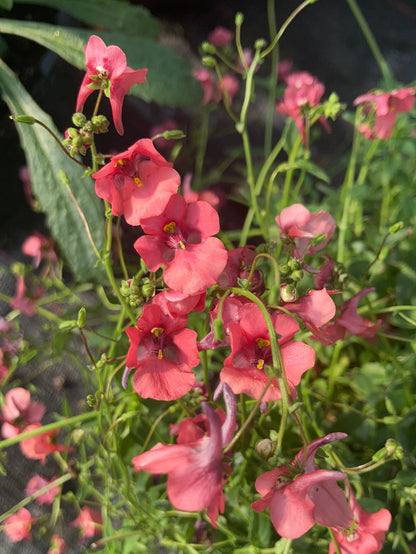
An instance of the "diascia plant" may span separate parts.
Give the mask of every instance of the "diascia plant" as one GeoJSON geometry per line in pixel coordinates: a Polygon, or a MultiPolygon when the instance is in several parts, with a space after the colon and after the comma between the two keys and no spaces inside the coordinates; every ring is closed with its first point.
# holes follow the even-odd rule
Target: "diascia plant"
{"type": "MultiPolygon", "coordinates": [[[[2,450],[20,444],[4,462],[6,472],[23,457],[34,462],[19,501],[0,517],[6,545],[37,539],[48,553],[79,551],[132,552],[323,552],[347,554],[399,551],[412,553],[414,505],[415,407],[414,348],[412,307],[401,289],[400,271],[412,275],[399,241],[410,249],[414,217],[385,183],[397,166],[408,189],[416,184],[407,159],[414,151],[410,118],[416,87],[364,93],[353,103],[358,106],[355,119],[317,77],[287,61],[278,66],[278,44],[291,20],[312,1],[305,1],[277,31],[271,1],[269,5],[271,39],[242,48],[243,14],[236,14],[235,29],[214,28],[201,48],[202,64],[193,76],[200,89],[200,133],[189,140],[171,119],[152,136],[140,136],[122,152],[100,153],[101,134],[135,129],[135,122],[123,116],[123,102],[130,89],[153,84],[151,67],[129,67],[124,50],[93,33],[84,46],[86,70],[75,103],[72,125],[62,138],[33,112],[12,114],[18,127],[50,132],[65,162],[84,169],[79,181],[101,209],[98,229],[84,199],[78,198],[67,170],[60,169],[60,190],[75,212],[74,227],[59,235],[59,246],[38,232],[24,240],[22,251],[29,261],[10,266],[16,292],[0,297],[9,308],[0,320],[2,450]],[[41,372],[49,358],[71,360],[84,380],[85,394],[74,403],[65,401],[59,413],[50,414],[47,397],[24,373],[36,361],[41,372]],[[343,117],[352,143],[341,186],[331,188],[329,175],[313,161],[311,144],[343,117]],[[256,81],[268,64],[271,68],[264,147],[252,144],[248,114],[261,90],[256,81]],[[212,111],[234,126],[232,148],[212,168],[208,149],[218,130],[209,118],[212,111]],[[210,187],[213,175],[224,177],[230,167],[234,177],[233,191],[210,187]],[[78,253],[95,259],[75,262],[62,245],[81,236],[78,253]],[[31,321],[44,321],[45,347],[29,334],[31,321]],[[244,221],[239,229],[227,223],[236,208],[244,221]],[[71,267],[75,278],[61,274],[64,266],[71,267]],[[111,120],[100,112],[108,101],[111,120]],[[282,126],[272,127],[273,114],[282,126]]],[[[356,4],[350,1],[370,46],[376,44],[356,4]]],[[[386,87],[391,75],[376,48],[386,87]]],[[[15,107],[13,92],[5,87],[5,100],[15,107]]],[[[51,382],[56,391],[62,386],[57,373],[51,382]]]]}

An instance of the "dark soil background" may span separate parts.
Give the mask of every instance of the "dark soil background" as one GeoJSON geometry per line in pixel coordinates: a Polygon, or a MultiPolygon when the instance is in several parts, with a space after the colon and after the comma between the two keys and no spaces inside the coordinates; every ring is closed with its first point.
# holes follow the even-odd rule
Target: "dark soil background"
{"type": "MultiPolygon", "coordinates": [[[[293,60],[295,68],[313,73],[325,84],[327,93],[336,91],[342,101],[350,105],[355,97],[378,85],[381,76],[377,65],[345,0],[320,0],[303,12],[288,29],[280,45],[280,57],[293,60]]],[[[197,55],[199,46],[217,24],[233,29],[235,13],[240,10],[245,16],[242,35],[244,45],[249,46],[267,34],[266,1],[241,0],[200,2],[192,0],[148,0],[143,2],[131,1],[146,7],[165,24],[165,31],[181,38],[191,54],[197,55]]],[[[42,107],[50,113],[62,132],[69,124],[82,74],[35,44],[20,37],[4,36],[5,43],[0,45],[3,59],[19,76],[24,85],[42,107]]],[[[24,238],[34,229],[46,232],[42,215],[33,213],[25,197],[19,171],[25,160],[14,125],[9,119],[7,106],[0,102],[0,149],[2,174],[0,188],[0,265],[18,255],[24,238]]],[[[359,0],[359,4],[396,79],[406,85],[416,79],[416,8],[414,0],[359,0]]],[[[73,406],[86,394],[76,377],[76,371],[65,363],[50,369],[57,375],[63,375],[70,386],[65,389],[44,388],[44,398],[37,398],[46,402],[51,410],[57,410],[64,396],[73,406]]],[[[8,477],[0,479],[0,509],[8,509],[22,498],[22,491],[29,475],[35,471],[33,463],[28,460],[17,468],[12,467],[8,477]]],[[[66,16],[51,9],[19,4],[10,12],[0,11],[2,17],[64,24],[77,24],[66,16]]],[[[10,546],[0,534],[0,552],[14,554],[45,553],[45,545],[25,542],[10,546]]],[[[148,106],[144,109],[139,99],[129,99],[125,107],[141,114],[143,118],[142,126],[145,131],[152,124],[151,114],[163,115],[159,108],[148,106]]],[[[300,4],[300,0],[278,0],[275,5],[279,25],[300,4]]],[[[8,278],[0,282],[0,286],[7,294],[12,294],[13,284],[8,278]]],[[[36,333],[36,326],[32,320],[25,326],[36,333]]],[[[17,447],[10,450],[9,459],[19,452],[17,447]]],[[[337,139],[329,138],[324,148],[331,148],[331,140],[337,139]]],[[[7,311],[3,303],[0,307],[0,315],[7,311]]],[[[171,110],[166,110],[166,115],[172,116],[171,110]]],[[[139,138],[126,136],[126,140],[139,138]]],[[[43,377],[50,380],[50,374],[43,377]]],[[[74,547],[73,552],[81,551],[74,547]]]]}

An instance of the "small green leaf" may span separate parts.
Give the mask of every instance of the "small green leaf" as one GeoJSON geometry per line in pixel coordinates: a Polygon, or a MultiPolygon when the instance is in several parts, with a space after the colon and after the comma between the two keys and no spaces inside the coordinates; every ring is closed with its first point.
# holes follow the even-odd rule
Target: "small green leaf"
{"type": "MultiPolygon", "coordinates": [[[[67,13],[82,22],[90,25],[97,26],[122,32],[129,35],[147,37],[153,37],[159,32],[159,24],[147,9],[138,5],[132,5],[123,0],[23,0],[15,0],[15,3],[33,4],[47,6],[67,13]]],[[[8,2],[12,5],[12,0],[8,2]]],[[[4,2],[8,0],[0,0],[4,2]]]]}
{"type": "MultiPolygon", "coordinates": [[[[67,156],[47,131],[38,124],[34,125],[17,124],[17,128],[30,172],[32,189],[41,205],[42,211],[46,214],[49,227],[74,275],[81,280],[101,277],[104,270],[96,267],[97,258],[93,250],[80,216],[65,186],[59,177],[59,171],[63,171],[67,177],[70,186],[87,220],[97,248],[101,249],[103,245],[103,237],[101,231],[103,224],[102,206],[94,191],[94,185],[91,178],[83,178],[83,169],[67,156]]],[[[58,133],[50,117],[32,99],[16,76],[4,62],[0,60],[0,88],[3,98],[11,112],[29,114],[45,124],[56,134],[58,133]]]]}

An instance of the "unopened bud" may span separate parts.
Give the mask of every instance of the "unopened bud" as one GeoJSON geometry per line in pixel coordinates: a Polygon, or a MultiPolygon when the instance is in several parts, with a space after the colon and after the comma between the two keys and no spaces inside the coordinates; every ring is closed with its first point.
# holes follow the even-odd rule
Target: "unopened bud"
{"type": "Polygon", "coordinates": [[[255,50],[260,50],[264,47],[265,47],[267,43],[265,39],[264,39],[261,38],[256,40],[254,46],[255,50]]]}
{"type": "Polygon", "coordinates": [[[242,25],[244,20],[244,16],[243,13],[239,12],[237,12],[235,16],[235,25],[238,27],[242,25]]]}
{"type": "Polygon", "coordinates": [[[85,306],[82,306],[78,313],[78,317],[77,324],[79,328],[83,328],[85,326],[86,318],[86,310],[85,306]]]}
{"type": "Polygon", "coordinates": [[[286,303],[290,302],[295,302],[298,298],[298,294],[295,286],[288,284],[283,284],[280,288],[280,297],[282,301],[286,303]]]}
{"type": "Polygon", "coordinates": [[[77,112],[79,113],[74,113],[72,117],[72,121],[75,126],[80,128],[84,126],[86,124],[87,120],[86,116],[82,113],[81,113],[77,112]]]}
{"type": "Polygon", "coordinates": [[[212,68],[216,66],[216,60],[211,56],[204,56],[201,61],[202,61],[202,64],[207,67],[212,67],[212,68]]]}
{"type": "Polygon", "coordinates": [[[389,232],[390,234],[394,234],[403,228],[404,225],[402,221],[400,221],[394,224],[390,227],[389,232]]]}
{"type": "Polygon", "coordinates": [[[211,43],[207,42],[203,42],[201,46],[202,51],[207,54],[211,54],[212,55],[216,53],[216,48],[211,43]]]}
{"type": "Polygon", "coordinates": [[[10,115],[10,119],[18,123],[23,123],[27,124],[32,125],[36,123],[36,119],[34,117],[26,115],[20,115],[16,116],[10,115]]]}
{"type": "Polygon", "coordinates": [[[270,458],[273,454],[276,446],[276,442],[269,439],[264,439],[262,440],[256,444],[255,449],[257,453],[262,459],[266,460],[270,458]]]}
{"type": "Polygon", "coordinates": [[[303,276],[303,271],[301,270],[296,270],[292,272],[291,277],[293,280],[293,281],[297,282],[301,280],[302,280],[303,276]]]}
{"type": "Polygon", "coordinates": [[[98,115],[91,118],[92,128],[93,126],[93,132],[96,134],[102,134],[108,132],[108,129],[110,124],[108,119],[103,115],[98,115]]]}
{"type": "Polygon", "coordinates": [[[167,130],[169,131],[164,131],[161,135],[164,139],[169,140],[177,140],[182,139],[186,137],[185,133],[182,132],[184,131],[178,130],[167,130]]]}
{"type": "Polygon", "coordinates": [[[213,321],[213,324],[214,336],[217,341],[221,341],[224,340],[224,328],[223,323],[220,318],[219,320],[218,318],[213,321]]]}

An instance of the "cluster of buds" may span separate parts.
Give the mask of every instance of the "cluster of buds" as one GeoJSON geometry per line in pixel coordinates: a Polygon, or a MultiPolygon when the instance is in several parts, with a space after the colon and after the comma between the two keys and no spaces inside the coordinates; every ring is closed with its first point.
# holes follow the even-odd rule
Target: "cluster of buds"
{"type": "Polygon", "coordinates": [[[129,305],[134,308],[140,306],[143,302],[143,295],[140,287],[136,283],[135,279],[133,277],[132,279],[124,280],[121,283],[120,292],[123,297],[126,298],[129,305]]]}
{"type": "Polygon", "coordinates": [[[86,155],[87,149],[93,144],[93,135],[105,133],[108,131],[109,123],[108,119],[102,115],[93,116],[90,121],[81,113],[75,113],[72,118],[72,122],[77,127],[69,127],[65,132],[65,138],[62,142],[72,156],[79,154],[83,156],[86,155]]]}

